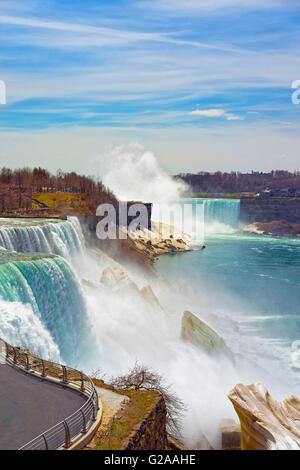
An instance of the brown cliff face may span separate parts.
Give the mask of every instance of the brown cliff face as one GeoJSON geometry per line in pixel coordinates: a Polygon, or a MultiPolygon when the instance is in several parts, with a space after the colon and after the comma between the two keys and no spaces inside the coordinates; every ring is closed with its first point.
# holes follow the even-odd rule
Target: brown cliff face
{"type": "Polygon", "coordinates": [[[135,427],[131,434],[123,444],[122,450],[165,450],[169,448],[166,429],[166,406],[164,400],[160,396],[155,406],[144,420],[135,427]]]}
{"type": "MultiPolygon", "coordinates": [[[[97,435],[93,448],[96,450],[167,450],[172,448],[169,443],[166,429],[167,419],[167,411],[165,402],[162,396],[154,390],[139,390],[127,389],[117,390],[113,389],[113,391],[123,395],[129,400],[115,416],[113,420],[103,429],[97,435]]],[[[108,387],[101,381],[96,381],[97,386],[108,387]]],[[[114,387],[109,386],[110,389],[114,387]]]]}
{"type": "Polygon", "coordinates": [[[282,220],[278,220],[270,222],[258,222],[248,225],[243,228],[243,231],[247,233],[253,233],[257,234],[278,236],[285,237],[291,237],[295,238],[300,236],[300,223],[296,224],[282,220]]]}
{"type": "Polygon", "coordinates": [[[242,223],[250,224],[256,222],[261,222],[265,223],[275,221],[283,220],[295,224],[300,223],[300,198],[284,197],[269,197],[261,198],[257,197],[255,198],[241,198],[240,207],[240,219],[242,223]]]}

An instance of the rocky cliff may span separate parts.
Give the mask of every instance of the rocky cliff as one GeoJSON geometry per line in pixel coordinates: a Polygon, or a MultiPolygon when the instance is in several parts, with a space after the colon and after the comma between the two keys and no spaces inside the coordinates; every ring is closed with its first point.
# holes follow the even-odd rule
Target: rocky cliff
{"type": "Polygon", "coordinates": [[[169,447],[166,430],[166,406],[162,397],[158,396],[156,402],[147,416],[136,426],[123,444],[122,450],[165,450],[169,447]]]}
{"type": "Polygon", "coordinates": [[[267,389],[260,383],[248,385],[239,384],[230,392],[228,396],[233,405],[241,423],[242,439],[242,450],[299,450],[300,446],[300,399],[294,396],[290,396],[283,401],[279,402],[272,398],[267,389]]]}
{"type": "MultiPolygon", "coordinates": [[[[166,429],[167,419],[167,411],[165,402],[162,396],[153,390],[142,390],[125,389],[121,390],[117,390],[117,393],[123,395],[127,401],[109,423],[103,429],[99,431],[91,447],[97,450],[166,450],[172,448],[169,443],[166,429]]],[[[99,382],[102,382],[102,386],[109,387],[116,394],[116,390],[113,387],[105,385],[102,381],[97,381],[99,387],[99,382]]],[[[104,417],[105,415],[105,405],[104,407],[104,417]]]]}
{"type": "Polygon", "coordinates": [[[278,220],[282,220],[296,224],[300,222],[300,198],[284,197],[257,197],[253,198],[247,197],[242,197],[240,201],[240,221],[243,223],[248,224],[256,222],[270,222],[278,220]]]}

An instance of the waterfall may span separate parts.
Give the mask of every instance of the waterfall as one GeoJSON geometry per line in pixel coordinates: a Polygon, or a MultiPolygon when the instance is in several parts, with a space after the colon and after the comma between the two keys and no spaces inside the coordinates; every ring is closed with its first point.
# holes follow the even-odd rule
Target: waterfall
{"type": "Polygon", "coordinates": [[[84,240],[79,222],[76,217],[71,217],[66,221],[46,219],[39,221],[35,219],[1,219],[0,232],[0,246],[6,250],[24,253],[31,253],[36,252],[57,254],[69,260],[77,254],[82,254],[84,249],[84,240]]]}
{"type": "Polygon", "coordinates": [[[238,230],[239,223],[240,201],[233,199],[203,199],[196,202],[196,203],[200,201],[204,206],[204,214],[205,234],[207,235],[227,233],[232,233],[238,230]]]}
{"type": "Polygon", "coordinates": [[[20,302],[11,302],[0,299],[0,337],[11,344],[19,345],[30,350],[37,355],[46,359],[50,359],[55,362],[63,362],[58,347],[55,343],[53,338],[38,316],[34,312],[30,304],[24,304],[20,302]]]}
{"type": "Polygon", "coordinates": [[[216,222],[230,227],[235,230],[239,229],[238,228],[239,218],[240,202],[239,200],[229,199],[206,199],[204,203],[205,205],[205,210],[204,214],[205,220],[205,224],[210,224],[216,222]]]}
{"type": "MultiPolygon", "coordinates": [[[[0,298],[5,302],[11,302],[29,306],[39,326],[42,325],[49,332],[54,343],[58,346],[62,359],[72,364],[79,359],[80,354],[85,350],[86,346],[82,338],[88,338],[88,322],[85,303],[78,283],[70,266],[63,258],[55,256],[28,260],[14,260],[0,264],[0,298]]],[[[10,323],[14,324],[19,316],[19,307],[16,305],[16,311],[9,309],[6,313],[6,321],[8,321],[8,315],[11,314],[10,323]]],[[[23,327],[20,324],[20,330],[16,329],[16,333],[19,337],[23,327]]],[[[2,303],[2,310],[6,306],[2,303]]],[[[0,330],[2,329],[2,315],[0,330]]],[[[30,346],[35,348],[35,343],[30,346]]]]}
{"type": "MultiPolygon", "coordinates": [[[[181,228],[193,238],[197,237],[201,234],[205,236],[210,235],[232,233],[238,230],[239,226],[240,200],[234,199],[223,199],[185,198],[180,200],[181,207],[186,206],[192,206],[192,217],[187,218],[188,222],[187,227],[193,226],[194,233],[191,233],[183,227],[181,228]]],[[[154,219],[159,213],[159,206],[153,208],[154,219]]],[[[169,208],[173,208],[172,204],[169,208]]],[[[201,240],[201,237],[197,240],[201,240]]]]}
{"type": "Polygon", "coordinates": [[[34,350],[46,357],[51,357],[55,360],[60,359],[71,365],[76,364],[82,356],[87,354],[92,341],[88,320],[87,309],[80,285],[70,264],[77,256],[84,253],[84,239],[78,219],[74,216],[65,221],[59,221],[51,219],[44,219],[40,221],[24,219],[7,219],[1,220],[0,231],[0,337],[12,343],[34,350]]]}

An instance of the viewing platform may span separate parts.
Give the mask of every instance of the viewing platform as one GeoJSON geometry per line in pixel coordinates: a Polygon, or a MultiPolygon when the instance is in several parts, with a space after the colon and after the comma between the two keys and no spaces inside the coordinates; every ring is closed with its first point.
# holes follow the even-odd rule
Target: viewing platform
{"type": "Polygon", "coordinates": [[[93,436],[101,422],[102,412],[102,405],[95,387],[90,378],[77,370],[36,357],[24,350],[12,346],[0,339],[0,380],[2,385],[0,391],[1,412],[0,417],[0,450],[53,450],[77,448],[82,448],[93,436]]]}

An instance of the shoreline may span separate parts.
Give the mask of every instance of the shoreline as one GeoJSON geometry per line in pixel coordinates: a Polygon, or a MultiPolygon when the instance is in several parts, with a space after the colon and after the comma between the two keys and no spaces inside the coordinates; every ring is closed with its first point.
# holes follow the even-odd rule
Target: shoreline
{"type": "Polygon", "coordinates": [[[195,249],[201,249],[204,247],[204,243],[199,244],[195,243],[188,235],[182,232],[172,225],[152,221],[151,231],[147,229],[141,229],[135,232],[126,232],[133,243],[133,244],[136,251],[145,257],[153,264],[160,255],[181,253],[193,251],[195,249]]]}
{"type": "Polygon", "coordinates": [[[290,224],[285,221],[281,220],[279,221],[274,221],[266,223],[260,222],[255,222],[250,224],[243,227],[242,232],[247,234],[263,236],[269,236],[281,238],[288,238],[298,240],[300,240],[300,224],[290,224]]]}

